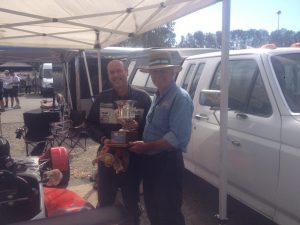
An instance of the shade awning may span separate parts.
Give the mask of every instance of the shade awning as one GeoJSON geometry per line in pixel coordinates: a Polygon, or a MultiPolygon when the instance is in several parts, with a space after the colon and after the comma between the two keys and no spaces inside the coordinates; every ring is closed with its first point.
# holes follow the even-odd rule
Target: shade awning
{"type": "Polygon", "coordinates": [[[0,68],[14,67],[17,68],[30,68],[33,66],[31,65],[26,63],[18,62],[7,62],[2,64],[1,63],[0,68]]]}
{"type": "Polygon", "coordinates": [[[151,30],[166,23],[206,7],[220,1],[221,0],[118,0],[111,0],[107,1],[93,0],[66,0],[62,1],[50,0],[45,1],[37,0],[0,0],[0,7],[0,45],[5,46],[39,47],[50,48],[75,48],[80,49],[93,48],[96,38],[96,31],[100,31],[100,43],[102,47],[111,46],[125,40],[129,37],[151,30]]]}

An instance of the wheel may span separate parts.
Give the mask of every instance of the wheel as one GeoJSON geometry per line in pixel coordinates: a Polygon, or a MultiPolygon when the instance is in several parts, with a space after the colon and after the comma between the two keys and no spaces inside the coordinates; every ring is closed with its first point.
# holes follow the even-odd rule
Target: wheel
{"type": "Polygon", "coordinates": [[[52,169],[58,169],[62,172],[63,176],[63,177],[59,185],[60,186],[67,186],[70,178],[70,171],[69,160],[67,151],[65,147],[52,147],[50,150],[51,159],[52,169]]]}
{"type": "Polygon", "coordinates": [[[70,178],[70,171],[69,160],[67,150],[63,147],[53,147],[49,149],[40,157],[40,164],[43,164],[41,174],[41,176],[43,176],[43,172],[55,169],[59,169],[63,176],[63,177],[61,181],[58,186],[63,187],[67,186],[70,178]]]}

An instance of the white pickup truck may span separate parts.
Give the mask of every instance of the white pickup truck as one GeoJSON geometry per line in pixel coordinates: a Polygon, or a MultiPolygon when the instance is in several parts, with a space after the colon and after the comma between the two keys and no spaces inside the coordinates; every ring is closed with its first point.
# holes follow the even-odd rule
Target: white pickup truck
{"type": "MultiPolygon", "coordinates": [[[[259,49],[236,50],[230,52],[229,69],[230,80],[228,104],[228,161],[227,166],[228,180],[228,191],[231,196],[266,216],[277,223],[284,225],[300,225],[300,219],[300,48],[291,48],[259,49]]],[[[218,122],[220,114],[208,106],[200,105],[200,92],[204,90],[220,90],[220,66],[221,56],[220,52],[215,52],[188,57],[184,62],[182,70],[177,79],[176,83],[188,91],[193,99],[194,107],[192,134],[187,152],[184,156],[186,168],[218,188],[220,173],[220,145],[219,141],[220,129],[218,122]]]]}

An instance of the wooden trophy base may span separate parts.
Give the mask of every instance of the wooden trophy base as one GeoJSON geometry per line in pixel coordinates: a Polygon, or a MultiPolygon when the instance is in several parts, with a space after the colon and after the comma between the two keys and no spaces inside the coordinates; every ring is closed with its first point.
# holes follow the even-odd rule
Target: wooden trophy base
{"type": "Polygon", "coordinates": [[[108,145],[111,147],[123,147],[125,148],[129,146],[129,142],[135,141],[139,138],[138,137],[137,131],[120,130],[118,131],[112,131],[111,134],[111,144],[108,145]]]}

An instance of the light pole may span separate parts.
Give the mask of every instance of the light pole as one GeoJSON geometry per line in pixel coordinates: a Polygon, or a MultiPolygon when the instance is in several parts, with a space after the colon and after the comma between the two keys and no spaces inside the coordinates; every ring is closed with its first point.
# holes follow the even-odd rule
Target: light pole
{"type": "Polygon", "coordinates": [[[281,10],[277,11],[276,13],[278,16],[277,31],[279,32],[279,19],[281,12],[281,10]]]}

